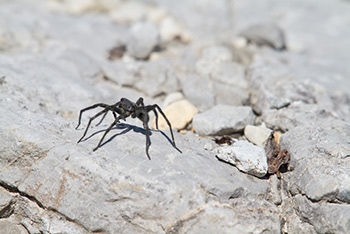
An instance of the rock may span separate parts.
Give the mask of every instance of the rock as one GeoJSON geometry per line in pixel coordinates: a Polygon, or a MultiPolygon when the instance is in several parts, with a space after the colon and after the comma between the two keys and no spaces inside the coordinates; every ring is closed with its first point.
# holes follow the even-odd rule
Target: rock
{"type": "Polygon", "coordinates": [[[178,78],[178,75],[176,71],[172,66],[171,60],[166,59],[162,58],[154,61],[146,62],[141,62],[139,67],[132,72],[133,75],[136,76],[133,86],[135,88],[142,91],[149,96],[154,97],[161,95],[165,93],[169,93],[176,92],[180,90],[180,86],[178,78]]]}
{"type": "Polygon", "coordinates": [[[145,22],[140,22],[133,25],[130,30],[130,37],[128,41],[127,42],[127,52],[134,57],[140,59],[146,59],[150,54],[154,48],[158,45],[159,41],[159,32],[156,26],[153,24],[145,22]]]}
{"type": "MultiPolygon", "coordinates": [[[[13,189],[20,200],[16,204],[16,210],[11,216],[22,221],[31,233],[66,233],[113,232],[117,230],[126,233],[162,233],[167,226],[178,221],[183,215],[215,203],[231,205],[232,199],[241,199],[243,208],[250,203],[246,199],[250,198],[257,203],[259,199],[264,200],[269,190],[269,183],[249,176],[226,164],[218,162],[211,152],[203,150],[203,145],[212,141],[189,134],[183,135],[173,131],[177,146],[183,151],[182,155],[172,147],[169,131],[151,131],[149,152],[152,160],[148,160],[145,151],[145,134],[141,121],[130,118],[114,127],[107,136],[102,147],[96,151],[92,151],[102,137],[103,132],[114,119],[110,113],[101,125],[96,127],[97,120],[92,123],[86,139],[78,144],[75,143],[82,135],[89,118],[102,109],[94,109],[84,113],[81,128],[75,129],[79,110],[98,102],[113,103],[123,96],[135,101],[138,96],[145,96],[145,104],[157,103],[149,97],[133,89],[119,86],[105,80],[94,83],[80,76],[76,77],[56,67],[53,61],[41,62],[38,54],[29,54],[20,61],[8,56],[4,58],[0,70],[6,76],[0,85],[0,113],[7,113],[0,123],[1,152],[0,163],[0,184],[13,189]],[[71,115],[60,115],[60,111],[71,111],[71,115]],[[36,68],[30,71],[28,67],[36,68]]],[[[261,209],[266,209],[258,220],[273,220],[268,222],[253,224],[256,219],[252,218],[250,224],[256,230],[279,228],[278,214],[274,206],[265,206],[261,200],[261,209]]],[[[205,222],[222,217],[220,208],[208,208],[197,217],[205,222]]],[[[200,230],[204,224],[200,221],[201,225],[190,225],[193,230],[200,230]]],[[[244,223],[246,216],[237,216],[237,223],[244,223]]],[[[229,217],[236,217],[234,210],[228,209],[229,217]]],[[[260,211],[252,211],[252,217],[260,211]]],[[[215,226],[215,221],[207,223],[215,226]]]]}
{"type": "Polygon", "coordinates": [[[247,125],[244,129],[244,134],[248,140],[256,145],[263,147],[265,146],[266,141],[271,134],[272,130],[265,127],[261,127],[249,125],[247,125]]]}
{"type": "Polygon", "coordinates": [[[291,156],[290,167],[294,169],[294,173],[287,178],[291,194],[303,194],[313,201],[319,201],[323,200],[330,201],[336,201],[346,203],[350,203],[350,178],[348,161],[350,154],[350,150],[348,140],[349,139],[350,125],[344,121],[334,120],[323,121],[321,120],[312,124],[300,126],[293,129],[282,135],[280,140],[281,148],[287,149],[291,156]]]}
{"type": "Polygon", "coordinates": [[[299,194],[300,195],[295,196],[295,208],[297,212],[305,222],[311,224],[317,233],[331,233],[329,232],[338,233],[346,233],[349,231],[350,213],[350,209],[349,205],[341,204],[324,203],[322,204],[318,203],[314,203],[303,196],[299,194]],[[335,222],[333,221],[338,220],[335,222]]]}
{"type": "Polygon", "coordinates": [[[173,92],[175,93],[171,93],[166,96],[163,102],[163,107],[166,107],[173,103],[181,100],[185,98],[184,97],[182,93],[180,92],[173,92]]]}
{"type": "Polygon", "coordinates": [[[168,16],[161,21],[160,26],[160,34],[163,41],[168,42],[176,38],[181,38],[182,33],[183,35],[183,30],[179,23],[172,17],[168,16]]]}
{"type": "Polygon", "coordinates": [[[231,52],[228,47],[222,46],[212,46],[203,49],[202,54],[200,58],[196,63],[195,66],[196,72],[200,75],[205,76],[209,76],[218,65],[224,62],[227,62],[232,61],[233,56],[231,52]]]}
{"type": "MultiPolygon", "coordinates": [[[[203,233],[208,232],[233,233],[349,233],[349,127],[350,106],[349,85],[348,46],[350,39],[348,25],[340,22],[349,22],[349,4],[344,1],[334,1],[332,5],[325,1],[282,1],[277,4],[271,0],[258,4],[252,0],[240,1],[146,1],[85,0],[79,3],[69,0],[33,1],[18,0],[14,1],[0,1],[0,140],[0,232],[9,228],[16,233],[66,233],[203,233]],[[180,134],[174,130],[175,141],[182,154],[172,147],[170,131],[150,131],[149,161],[145,153],[146,139],[142,123],[137,119],[128,118],[112,128],[101,147],[97,151],[91,152],[114,119],[110,112],[100,126],[97,119],[91,125],[85,140],[76,145],[90,118],[100,112],[101,107],[84,112],[81,127],[75,130],[80,109],[98,103],[112,104],[124,97],[134,101],[142,95],[146,104],[161,104],[162,98],[174,92],[182,92],[185,98],[203,112],[219,104],[228,104],[232,106],[250,105],[268,127],[282,130],[281,147],[287,148],[291,156],[290,165],[279,180],[273,175],[259,179],[215,158],[215,149],[219,146],[209,137],[201,137],[190,131],[180,134]],[[235,39],[240,29],[247,28],[255,22],[277,22],[286,29],[288,53],[245,44],[247,40],[235,39]],[[142,48],[142,58],[136,57],[127,46],[130,42],[131,26],[152,22],[160,38],[142,48]],[[61,5],[59,14],[52,12],[48,5],[54,3],[61,5]],[[122,52],[109,59],[114,48],[121,48],[122,52]],[[76,7],[76,15],[67,14],[70,5],[76,7]],[[191,43],[186,44],[185,35],[190,35],[191,43]],[[324,19],[321,23],[309,19],[324,19]]],[[[148,35],[137,34],[133,36],[142,44],[148,35]]]]}
{"type": "Polygon", "coordinates": [[[269,46],[273,48],[278,50],[282,50],[286,48],[286,44],[283,31],[277,26],[273,24],[256,24],[258,25],[253,25],[243,30],[240,34],[241,36],[245,37],[248,41],[256,44],[260,46],[265,45],[265,46],[269,46]]]}
{"type": "Polygon", "coordinates": [[[196,132],[200,135],[223,135],[242,131],[246,125],[254,124],[255,118],[251,108],[242,106],[217,105],[211,109],[202,113],[197,114],[193,119],[193,127],[196,132]]]}
{"type": "Polygon", "coordinates": [[[21,225],[12,223],[6,220],[0,220],[0,234],[26,234],[28,233],[26,229],[22,226],[21,225]]]}
{"type": "Polygon", "coordinates": [[[252,202],[248,204],[245,204],[241,202],[236,202],[238,203],[234,206],[217,203],[210,203],[195,210],[191,210],[191,211],[178,218],[175,222],[166,227],[166,233],[182,233],[186,232],[193,233],[244,233],[248,231],[251,233],[260,233],[264,232],[273,233],[279,233],[280,227],[278,220],[277,212],[270,204],[258,202],[252,202]],[[256,223],[253,217],[260,212],[264,212],[258,216],[262,218],[256,223]],[[271,213],[269,214],[263,211],[266,206],[271,208],[271,213]],[[204,228],[207,224],[209,227],[204,228]]]}
{"type": "Polygon", "coordinates": [[[224,161],[232,164],[236,166],[240,170],[249,174],[259,177],[263,177],[267,172],[267,160],[265,152],[263,148],[258,146],[254,146],[254,145],[246,141],[236,141],[233,145],[229,146],[221,147],[216,150],[217,154],[217,157],[224,161]]]}
{"type": "MultiPolygon", "coordinates": [[[[187,100],[180,100],[172,103],[163,110],[164,113],[167,117],[170,122],[172,127],[177,129],[179,130],[183,129],[191,122],[193,118],[198,112],[197,108],[193,105],[187,100]]],[[[159,112],[158,125],[159,129],[162,130],[169,128],[169,127],[162,115],[159,112]]],[[[152,128],[156,130],[156,123],[155,118],[152,122],[152,128]]]]}
{"type": "Polygon", "coordinates": [[[270,177],[270,181],[271,197],[272,202],[276,205],[280,205],[282,203],[281,188],[281,184],[277,176],[275,175],[271,176],[270,177]]]}
{"type": "Polygon", "coordinates": [[[13,212],[14,206],[14,200],[12,196],[4,189],[0,187],[0,218],[6,218],[10,216],[13,212]]]}
{"type": "Polygon", "coordinates": [[[217,66],[213,68],[213,70],[209,73],[209,77],[215,81],[217,81],[224,84],[233,86],[238,87],[243,89],[247,89],[248,87],[248,83],[246,79],[245,78],[245,70],[243,66],[237,63],[233,62],[223,62],[215,65],[217,66]]]}
{"type": "Polygon", "coordinates": [[[212,92],[215,96],[215,103],[218,104],[223,104],[235,106],[240,106],[245,105],[249,103],[249,94],[248,90],[238,86],[223,84],[225,83],[214,82],[212,85],[212,92]]]}
{"type": "MultiPolygon", "coordinates": [[[[131,25],[141,21],[145,19],[147,14],[147,5],[142,2],[138,1],[116,1],[118,5],[119,6],[111,9],[110,8],[108,14],[113,21],[119,24],[131,25]]],[[[144,33],[146,32],[145,30],[144,33]]]]}
{"type": "Polygon", "coordinates": [[[191,75],[187,75],[181,80],[181,84],[183,91],[185,97],[198,108],[199,111],[203,111],[207,110],[215,105],[215,99],[214,92],[211,91],[212,87],[212,83],[209,79],[205,77],[201,77],[195,74],[189,74],[191,75]]]}
{"type": "Polygon", "coordinates": [[[298,126],[306,124],[315,122],[321,119],[328,120],[333,118],[332,114],[324,110],[320,110],[318,105],[305,105],[300,103],[296,103],[292,105],[291,104],[288,108],[284,108],[279,110],[266,110],[262,116],[262,120],[265,122],[268,127],[279,129],[285,132],[298,126]]]}

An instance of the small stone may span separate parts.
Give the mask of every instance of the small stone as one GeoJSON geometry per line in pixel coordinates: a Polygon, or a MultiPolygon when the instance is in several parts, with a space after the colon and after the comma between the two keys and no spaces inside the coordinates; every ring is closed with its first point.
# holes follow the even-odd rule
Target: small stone
{"type": "MultiPolygon", "coordinates": [[[[185,128],[192,119],[198,112],[197,108],[187,100],[181,100],[171,104],[164,109],[164,113],[167,117],[171,124],[173,128],[180,129],[181,129],[185,128]]],[[[159,115],[158,122],[158,126],[160,130],[164,130],[168,128],[169,127],[165,120],[160,113],[159,115]]],[[[156,128],[155,119],[152,122],[152,126],[154,129],[156,128]]]]}
{"type": "Polygon", "coordinates": [[[109,13],[110,18],[115,22],[118,24],[132,24],[141,20],[145,19],[147,12],[147,7],[145,3],[138,1],[125,1],[117,7],[116,7],[111,11],[109,13]]]}
{"type": "Polygon", "coordinates": [[[285,49],[285,43],[284,34],[282,30],[278,27],[276,25],[270,24],[256,24],[258,25],[253,25],[242,31],[240,35],[246,38],[247,40],[260,46],[262,45],[269,46],[273,48],[278,50],[282,50],[285,49]]]}
{"type": "Polygon", "coordinates": [[[127,46],[127,50],[129,54],[136,58],[140,59],[144,59],[148,57],[152,51],[157,45],[159,42],[159,32],[157,28],[154,24],[145,22],[140,22],[135,24],[131,27],[129,41],[128,39],[127,46]]]}
{"type": "Polygon", "coordinates": [[[167,41],[165,42],[170,41],[176,38],[181,38],[181,35],[183,30],[179,23],[172,17],[169,16],[167,17],[161,21],[160,26],[160,33],[162,40],[167,41]]]}
{"type": "Polygon", "coordinates": [[[175,93],[171,93],[167,95],[163,102],[163,106],[166,107],[173,103],[174,102],[184,99],[184,97],[182,93],[180,92],[173,92],[175,93]]]}
{"type": "Polygon", "coordinates": [[[251,107],[245,106],[237,106],[221,105],[217,105],[209,110],[202,113],[196,115],[193,119],[193,127],[196,132],[200,135],[224,135],[239,132],[243,130],[246,125],[251,125],[255,122],[255,117],[251,107]]]}
{"type": "Polygon", "coordinates": [[[205,143],[204,148],[205,150],[212,151],[213,149],[213,145],[212,144],[208,142],[209,143],[205,143]]]}
{"type": "Polygon", "coordinates": [[[223,160],[236,166],[240,170],[249,174],[259,177],[266,175],[268,166],[267,165],[267,160],[265,152],[263,148],[252,144],[247,141],[236,141],[233,145],[229,146],[221,147],[216,150],[217,154],[217,157],[223,160]]]}
{"type": "Polygon", "coordinates": [[[247,125],[244,130],[244,134],[248,140],[256,145],[263,147],[264,147],[265,144],[272,131],[273,130],[264,127],[260,127],[249,125],[247,125]]]}

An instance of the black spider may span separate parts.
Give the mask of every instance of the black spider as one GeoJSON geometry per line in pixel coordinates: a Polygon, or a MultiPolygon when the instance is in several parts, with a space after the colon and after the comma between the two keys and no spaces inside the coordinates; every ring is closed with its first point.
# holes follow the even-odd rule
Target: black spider
{"type": "Polygon", "coordinates": [[[88,110],[93,109],[97,107],[105,108],[92,117],[90,119],[83,135],[78,141],[77,143],[81,142],[81,141],[85,136],[92,121],[100,115],[104,114],[100,121],[96,126],[100,124],[103,120],[109,111],[111,111],[115,119],[114,121],[105,132],[103,136],[97,146],[93,151],[97,150],[100,146],[108,132],[122,119],[125,121],[126,118],[130,116],[133,118],[137,118],[141,120],[145,129],[146,133],[146,153],[149,159],[151,159],[148,152],[149,142],[149,126],[148,128],[149,117],[148,112],[153,111],[155,115],[156,121],[156,127],[158,130],[158,115],[157,110],[159,111],[166,121],[170,129],[172,139],[173,147],[181,153],[181,150],[177,148],[175,142],[170,122],[169,121],[161,109],[157,104],[144,106],[143,99],[141,96],[136,103],[133,102],[125,98],[121,98],[121,100],[113,105],[109,105],[102,103],[98,103],[91,106],[85,108],[80,111],[79,117],[79,121],[76,130],[80,125],[81,121],[82,113],[88,110]]]}

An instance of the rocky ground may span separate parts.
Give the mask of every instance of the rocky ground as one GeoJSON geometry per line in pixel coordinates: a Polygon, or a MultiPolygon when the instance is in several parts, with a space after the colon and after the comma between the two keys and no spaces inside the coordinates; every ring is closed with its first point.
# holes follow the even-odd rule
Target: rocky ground
{"type": "Polygon", "coordinates": [[[350,233],[350,219],[350,60],[350,2],[343,0],[280,1],[272,0],[167,1],[57,0],[2,0],[0,7],[0,233],[246,233],[350,233]],[[85,138],[77,145],[90,118],[102,109],[97,108],[84,113],[81,125],[76,129],[80,109],[96,103],[114,104],[123,97],[134,101],[143,96],[145,104],[159,104],[172,124],[176,143],[182,154],[173,147],[166,121],[159,119],[160,130],[156,130],[154,120],[150,121],[151,130],[150,161],[145,152],[146,139],[142,121],[130,118],[122,121],[110,131],[101,147],[92,152],[114,118],[110,113],[98,127],[99,118],[93,122],[85,138]]]}

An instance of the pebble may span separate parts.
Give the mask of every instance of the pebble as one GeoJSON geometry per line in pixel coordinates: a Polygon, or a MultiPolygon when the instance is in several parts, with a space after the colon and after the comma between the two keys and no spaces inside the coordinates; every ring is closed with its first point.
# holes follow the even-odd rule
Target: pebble
{"type": "Polygon", "coordinates": [[[159,31],[155,25],[151,23],[145,22],[138,22],[131,27],[130,32],[129,40],[127,42],[127,52],[134,57],[140,59],[145,59],[149,56],[152,51],[158,44],[160,39],[159,32],[159,31]]]}
{"type": "Polygon", "coordinates": [[[193,127],[196,132],[200,135],[224,135],[239,132],[243,130],[246,125],[250,125],[254,124],[255,116],[251,108],[247,106],[240,106],[220,105],[216,105],[216,106],[202,113],[196,115],[193,119],[193,127]]]}
{"type": "Polygon", "coordinates": [[[225,161],[234,165],[240,170],[247,173],[258,177],[262,177],[266,175],[268,166],[267,165],[267,160],[265,152],[262,147],[256,146],[251,143],[247,141],[236,141],[233,145],[229,146],[221,147],[216,150],[217,154],[217,157],[224,161],[225,161]]]}
{"type": "MultiPolygon", "coordinates": [[[[187,100],[183,99],[172,103],[163,110],[164,113],[167,117],[171,124],[173,128],[175,128],[179,130],[185,128],[190,122],[193,118],[198,112],[197,108],[187,100]]],[[[169,127],[165,120],[161,115],[159,112],[158,125],[158,126],[160,130],[164,130],[168,128],[169,127]]],[[[152,122],[152,128],[156,129],[155,118],[152,122]]]]}
{"type": "Polygon", "coordinates": [[[109,17],[115,22],[119,24],[126,24],[128,25],[144,20],[146,16],[147,12],[147,8],[146,4],[145,4],[140,1],[126,1],[120,4],[119,2],[119,6],[112,9],[109,13],[109,17]]]}
{"type": "Polygon", "coordinates": [[[166,107],[173,103],[174,102],[184,99],[184,97],[182,93],[180,92],[175,92],[168,94],[165,98],[163,102],[163,106],[166,107]]]}
{"type": "Polygon", "coordinates": [[[272,131],[273,130],[263,127],[257,126],[247,125],[244,130],[244,134],[248,140],[256,145],[263,147],[264,147],[265,144],[272,131]]]}
{"type": "Polygon", "coordinates": [[[257,24],[249,27],[244,30],[239,34],[247,39],[247,40],[260,46],[262,45],[269,46],[273,48],[278,50],[282,50],[285,49],[286,44],[285,43],[284,34],[282,30],[277,26],[273,24],[257,24]]]}

